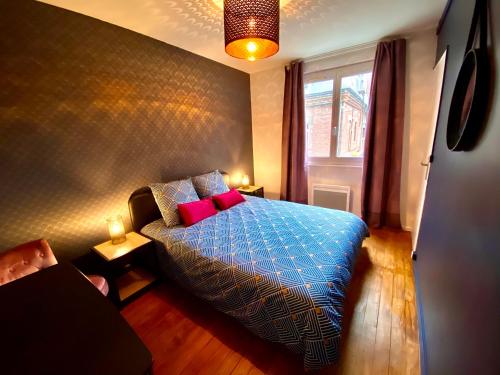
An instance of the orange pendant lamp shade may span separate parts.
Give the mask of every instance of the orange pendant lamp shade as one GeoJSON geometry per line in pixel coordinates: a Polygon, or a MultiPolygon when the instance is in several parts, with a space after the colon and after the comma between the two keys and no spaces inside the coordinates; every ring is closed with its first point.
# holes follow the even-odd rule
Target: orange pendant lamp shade
{"type": "Polygon", "coordinates": [[[252,61],[269,57],[277,53],[279,49],[280,0],[224,0],[224,17],[225,47],[226,53],[234,57],[247,60],[252,61]]]}

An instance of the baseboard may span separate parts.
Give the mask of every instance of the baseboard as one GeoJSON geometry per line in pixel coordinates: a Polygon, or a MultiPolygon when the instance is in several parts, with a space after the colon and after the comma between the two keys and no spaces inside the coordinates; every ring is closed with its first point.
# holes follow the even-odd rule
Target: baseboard
{"type": "Polygon", "coordinates": [[[406,231],[414,233],[413,232],[413,228],[410,226],[402,226],[402,229],[406,231]]]}
{"type": "Polygon", "coordinates": [[[427,358],[426,341],[424,320],[422,304],[422,299],[420,286],[419,279],[419,275],[417,267],[413,267],[414,275],[414,280],[416,300],[415,302],[416,304],[419,337],[420,355],[420,371],[421,375],[428,375],[427,364],[427,358]]]}

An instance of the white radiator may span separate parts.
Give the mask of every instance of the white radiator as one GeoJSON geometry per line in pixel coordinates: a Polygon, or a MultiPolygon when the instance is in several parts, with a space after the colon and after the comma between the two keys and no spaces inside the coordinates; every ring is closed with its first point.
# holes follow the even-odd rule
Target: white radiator
{"type": "Polygon", "coordinates": [[[350,211],[350,187],[348,186],[329,185],[319,184],[312,184],[312,200],[311,205],[347,211],[350,211]]]}

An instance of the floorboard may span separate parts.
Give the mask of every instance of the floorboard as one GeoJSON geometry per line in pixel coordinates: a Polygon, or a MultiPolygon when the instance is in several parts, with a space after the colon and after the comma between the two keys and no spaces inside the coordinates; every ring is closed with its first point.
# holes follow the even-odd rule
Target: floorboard
{"type": "MultiPolygon", "coordinates": [[[[410,254],[411,244],[409,233],[383,229],[372,229],[370,238],[365,240],[358,256],[345,304],[342,350],[342,357],[338,364],[321,370],[319,374],[416,374],[420,373],[418,336],[415,301],[415,288],[410,254]]],[[[205,303],[188,294],[173,283],[163,283],[123,308],[122,313],[154,355],[154,375],[171,374],[253,374],[303,374],[302,361],[283,347],[260,339],[252,334],[232,319],[215,310],[205,303]]]]}

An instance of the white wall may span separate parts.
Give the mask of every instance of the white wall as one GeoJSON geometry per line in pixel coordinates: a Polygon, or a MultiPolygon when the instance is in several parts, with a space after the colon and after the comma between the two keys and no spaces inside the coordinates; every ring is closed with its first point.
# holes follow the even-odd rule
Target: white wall
{"type": "Polygon", "coordinates": [[[344,166],[336,166],[332,165],[328,166],[313,165],[309,166],[308,175],[309,203],[312,199],[312,184],[327,184],[343,186],[349,186],[351,190],[350,193],[350,211],[359,216],[361,216],[361,191],[362,171],[362,167],[344,166]]]}
{"type": "Polygon", "coordinates": [[[281,177],[281,153],[282,131],[282,122],[284,87],[285,78],[284,67],[274,69],[252,74],[251,79],[252,134],[253,138],[254,174],[255,184],[264,186],[265,197],[273,199],[279,199],[280,195],[281,177]]]}
{"type": "Polygon", "coordinates": [[[425,168],[419,164],[425,159],[428,145],[433,126],[437,76],[434,72],[434,66],[437,38],[433,30],[411,35],[407,42],[407,71],[406,94],[404,143],[402,165],[401,198],[401,219],[404,228],[411,231],[415,228],[418,214],[418,207],[425,178],[425,168]]]}
{"type": "MultiPolygon", "coordinates": [[[[407,73],[405,122],[401,194],[401,218],[403,227],[411,231],[415,226],[420,192],[422,191],[425,169],[419,165],[424,158],[432,121],[436,77],[433,70],[437,39],[433,30],[413,34],[407,37],[407,73]]],[[[270,198],[279,198],[281,175],[281,136],[284,78],[284,68],[280,68],[251,74],[251,83],[254,159],[254,171],[256,184],[265,186],[266,196],[270,198]]],[[[360,191],[361,169],[343,171],[336,167],[315,167],[309,171],[310,179],[320,183],[328,183],[335,175],[335,183],[351,185],[353,198],[352,196],[351,208],[354,213],[360,214],[360,191]]]]}

